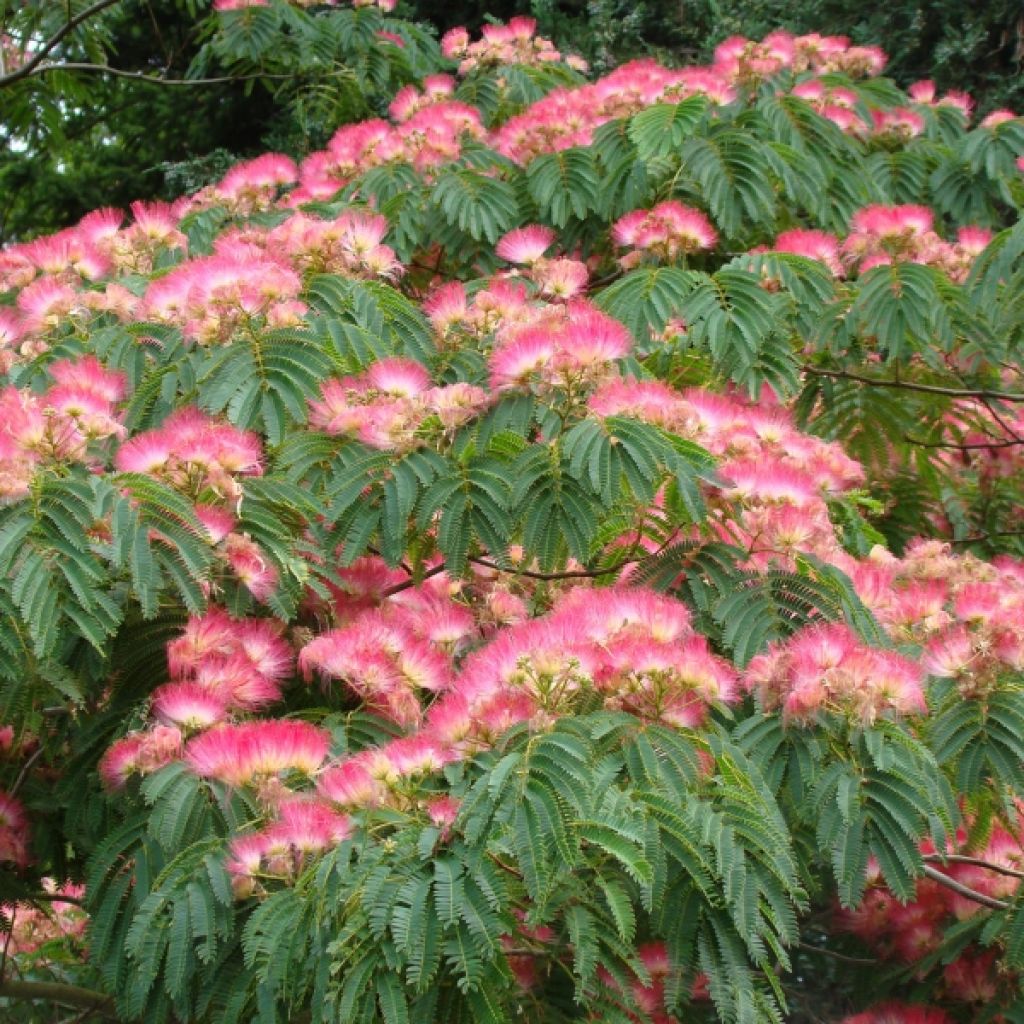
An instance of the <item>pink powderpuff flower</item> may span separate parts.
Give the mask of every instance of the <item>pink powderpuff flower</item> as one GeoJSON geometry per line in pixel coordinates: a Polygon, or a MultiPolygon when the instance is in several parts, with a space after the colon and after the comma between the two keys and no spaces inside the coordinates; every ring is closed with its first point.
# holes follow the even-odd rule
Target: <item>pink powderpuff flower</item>
{"type": "Polygon", "coordinates": [[[745,459],[734,459],[723,462],[720,467],[720,474],[730,483],[725,492],[728,496],[751,502],[786,503],[801,507],[820,500],[822,495],[813,478],[793,466],[780,461],[745,459]]]}
{"type": "Polygon", "coordinates": [[[227,709],[226,703],[215,693],[195,683],[184,682],[165,684],[153,692],[153,713],[162,723],[192,730],[208,728],[226,717],[227,709]]]}
{"type": "Polygon", "coordinates": [[[553,330],[540,326],[521,328],[496,347],[490,358],[491,385],[495,390],[524,385],[542,373],[556,357],[556,341],[553,330]]]}
{"type": "Polygon", "coordinates": [[[246,534],[231,532],[224,539],[224,556],[232,571],[258,601],[266,602],[276,590],[279,579],[277,569],[268,559],[260,547],[246,534]]]}
{"type": "Polygon", "coordinates": [[[331,736],[326,731],[299,720],[263,720],[234,725],[226,724],[217,726],[191,739],[185,749],[185,761],[196,774],[205,778],[214,778],[234,786],[246,785],[262,777],[274,776],[284,771],[293,770],[312,777],[318,770],[329,750],[331,736]]]}
{"type": "Polygon", "coordinates": [[[440,43],[442,55],[447,59],[460,59],[464,54],[470,43],[470,37],[468,31],[463,27],[456,27],[445,33],[442,37],[440,43]]]}
{"type": "Polygon", "coordinates": [[[970,256],[976,256],[985,250],[992,238],[992,232],[988,229],[975,226],[963,226],[958,231],[957,246],[970,256]]]}
{"type": "Polygon", "coordinates": [[[1016,120],[1018,115],[1006,108],[1002,108],[989,113],[981,122],[981,128],[994,129],[1003,124],[1016,120]]]}
{"type": "Polygon", "coordinates": [[[17,798],[6,792],[0,790],[0,862],[8,862],[23,868],[30,863],[28,819],[23,806],[17,798]]]}
{"type": "Polygon", "coordinates": [[[931,105],[935,103],[937,95],[936,87],[934,82],[930,80],[922,80],[912,84],[908,89],[908,95],[914,102],[926,105],[931,105]]]}
{"type": "Polygon", "coordinates": [[[143,733],[130,733],[110,746],[101,759],[98,767],[99,775],[108,789],[117,790],[124,787],[129,777],[137,770],[144,739],[143,733]]]}
{"type": "Polygon", "coordinates": [[[843,277],[843,269],[839,257],[839,242],[835,236],[824,231],[801,229],[793,229],[780,234],[772,247],[775,251],[791,253],[817,260],[825,264],[835,277],[843,277]]]}
{"type": "Polygon", "coordinates": [[[542,259],[555,240],[555,232],[551,228],[540,225],[528,225],[509,232],[499,240],[495,250],[498,257],[508,262],[530,266],[542,259]]]}
{"type": "Polygon", "coordinates": [[[449,796],[441,796],[428,801],[426,807],[428,815],[433,824],[442,830],[442,837],[446,836],[457,818],[461,802],[456,798],[449,796]]]}
{"type": "Polygon", "coordinates": [[[421,306],[437,333],[444,335],[456,325],[465,323],[468,317],[468,304],[463,282],[456,281],[443,284],[430,293],[421,306]]]}
{"type": "Polygon", "coordinates": [[[567,301],[586,290],[589,277],[589,272],[584,264],[575,260],[561,258],[549,260],[540,260],[533,265],[530,275],[538,286],[541,295],[557,301],[567,301]]]}
{"type": "Polygon", "coordinates": [[[366,370],[364,378],[367,386],[379,392],[398,397],[414,398],[432,385],[429,373],[421,364],[409,359],[399,358],[388,358],[374,363],[366,370]]]}
{"type": "Polygon", "coordinates": [[[197,504],[194,509],[196,517],[205,528],[211,543],[218,544],[233,530],[237,521],[235,516],[228,510],[218,506],[203,504],[197,504]]]}
{"type": "Polygon", "coordinates": [[[920,236],[932,231],[934,218],[932,211],[926,207],[911,205],[894,206],[872,205],[857,211],[852,218],[851,226],[854,231],[878,238],[883,241],[901,241],[920,236]]]}
{"type": "MultiPolygon", "coordinates": [[[[960,1002],[988,1004],[997,997],[998,991],[998,975],[999,971],[997,950],[993,949],[973,954],[968,951],[962,952],[943,969],[943,980],[950,996],[960,1002]]],[[[978,903],[973,906],[978,910],[978,903]]]]}
{"type": "Polygon", "coordinates": [[[264,208],[270,204],[280,186],[292,184],[298,179],[298,168],[289,157],[280,154],[266,153],[254,159],[237,164],[230,169],[213,191],[217,197],[242,206],[246,211],[264,208]]]}
{"type": "Polygon", "coordinates": [[[387,800],[388,788],[370,769],[369,758],[366,754],[359,754],[331,765],[317,779],[317,789],[320,795],[329,801],[342,807],[367,809],[379,806],[387,800]]]}
{"type": "Polygon", "coordinates": [[[255,876],[260,873],[263,858],[268,850],[270,843],[265,833],[257,832],[235,837],[230,844],[225,866],[232,879],[232,887],[236,898],[242,899],[252,895],[255,889],[255,876]]]}
{"type": "Polygon", "coordinates": [[[279,684],[255,670],[251,661],[240,652],[227,657],[207,658],[192,671],[192,681],[214,694],[232,709],[245,710],[257,710],[280,699],[281,691],[279,684]]]}
{"type": "Polygon", "coordinates": [[[277,808],[279,822],[270,829],[275,837],[282,838],[300,853],[318,853],[343,841],[351,834],[351,823],[347,816],[339,814],[318,799],[294,798],[282,801],[277,808]]]}
{"type": "Polygon", "coordinates": [[[876,110],[871,111],[873,127],[876,134],[890,136],[903,140],[908,140],[921,134],[925,128],[925,118],[916,111],[903,108],[894,108],[886,111],[876,110]]]}
{"type": "Polygon", "coordinates": [[[560,342],[560,352],[555,363],[574,373],[628,356],[632,346],[632,338],[627,329],[618,321],[608,316],[584,300],[569,304],[568,317],[560,342]]]}

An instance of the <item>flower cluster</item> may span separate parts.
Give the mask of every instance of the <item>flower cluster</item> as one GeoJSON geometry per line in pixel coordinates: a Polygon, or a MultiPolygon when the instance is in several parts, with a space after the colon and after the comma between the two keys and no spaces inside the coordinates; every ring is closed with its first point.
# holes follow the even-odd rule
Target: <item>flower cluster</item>
{"type": "Polygon", "coordinates": [[[9,956],[33,956],[38,964],[49,963],[51,958],[49,951],[58,943],[70,944],[80,950],[84,943],[89,920],[79,901],[85,896],[85,887],[79,884],[67,883],[59,885],[51,878],[43,878],[42,888],[48,899],[45,904],[22,902],[11,904],[0,904],[0,923],[6,923],[5,948],[9,956]]]}
{"type": "Polygon", "coordinates": [[[971,557],[952,555],[948,545],[934,541],[913,542],[900,560],[879,548],[872,559],[850,567],[850,576],[866,604],[895,639],[923,647],[922,665],[933,677],[953,679],[964,698],[985,697],[1004,676],[1024,670],[1024,564],[1004,556],[990,564],[971,557]]]}
{"type": "Polygon", "coordinates": [[[873,205],[857,211],[852,218],[851,232],[842,244],[841,255],[844,264],[863,273],[877,266],[901,262],[912,262],[938,266],[953,280],[959,282],[965,279],[976,256],[984,250],[991,238],[991,232],[979,227],[961,227],[956,244],[945,242],[933,229],[934,216],[930,208],[912,205],[892,206],[873,205]]]}
{"type": "Polygon", "coordinates": [[[14,796],[0,789],[0,863],[6,862],[21,867],[26,866],[30,861],[29,846],[30,838],[28,821],[23,804],[14,796]]]}
{"type": "Polygon", "coordinates": [[[473,615],[465,606],[456,603],[435,586],[416,595],[419,604],[411,605],[408,600],[365,612],[346,625],[323,634],[304,647],[299,656],[299,666],[308,679],[315,671],[329,678],[339,679],[371,709],[405,727],[417,726],[422,720],[421,694],[442,692],[450,687],[454,673],[453,655],[476,630],[473,615]]]}
{"type": "Polygon", "coordinates": [[[714,528],[720,528],[724,539],[746,547],[752,568],[791,567],[796,553],[806,552],[831,561],[843,558],[828,512],[827,500],[852,490],[863,482],[863,469],[837,446],[798,431],[785,408],[762,405],[697,389],[679,392],[658,381],[619,380],[611,380],[589,397],[588,410],[599,419],[623,414],[648,422],[698,443],[720,459],[717,471],[723,482],[717,496],[711,493],[714,528]]]}
{"type": "Polygon", "coordinates": [[[247,249],[186,261],[164,276],[156,279],[150,284],[143,301],[143,312],[153,322],[182,325],[184,336],[202,345],[224,344],[232,340],[238,332],[266,324],[273,327],[290,326],[299,322],[306,308],[297,298],[301,288],[301,279],[294,271],[266,257],[258,250],[247,249]]]}
{"type": "Polygon", "coordinates": [[[299,169],[299,186],[289,194],[287,201],[293,208],[312,200],[329,199],[356,176],[374,167],[394,163],[407,163],[422,173],[457,159],[461,152],[462,136],[483,137],[485,133],[480,114],[476,108],[447,97],[445,93],[435,90],[425,94],[416,104],[416,111],[403,118],[404,106],[400,106],[396,115],[402,122],[394,126],[379,118],[341,127],[330,140],[326,149],[314,152],[303,161],[299,169]]]}
{"type": "MultiPolygon", "coordinates": [[[[644,1021],[650,1024],[677,1024],[679,1018],[667,1012],[666,988],[675,980],[678,984],[678,968],[673,965],[667,945],[660,941],[651,941],[638,946],[636,955],[649,977],[649,981],[638,977],[631,981],[629,992],[632,1003],[644,1016],[638,1017],[628,1011],[628,1007],[623,1007],[631,1021],[644,1021]]],[[[696,976],[690,984],[689,1001],[704,1001],[710,999],[707,976],[701,973],[696,976]]],[[[597,973],[602,985],[614,994],[621,994],[622,990],[619,982],[602,967],[597,973]]]]}
{"type": "MultiPolygon", "coordinates": [[[[912,965],[938,950],[950,926],[984,912],[979,902],[928,876],[918,880],[913,900],[903,904],[887,889],[875,860],[869,863],[867,891],[860,905],[852,910],[837,910],[839,927],[857,936],[879,956],[912,965]]],[[[984,900],[1012,900],[1019,888],[1024,864],[1024,844],[1019,817],[1009,828],[996,823],[980,841],[971,842],[962,828],[941,858],[928,840],[921,845],[922,854],[936,863],[941,874],[984,900]]],[[[1010,979],[997,967],[998,951],[971,943],[943,968],[940,994],[953,1003],[989,1004],[1010,979]]]]}
{"type": "Polygon", "coordinates": [[[756,656],[747,667],[744,680],[747,688],[756,691],[762,707],[769,711],[779,708],[786,721],[802,724],[819,721],[823,713],[835,713],[867,726],[886,713],[905,715],[926,712],[923,673],[918,665],[899,654],[869,647],[847,626],[839,624],[805,627],[787,641],[771,645],[766,653],[756,656]]]}
{"type": "MultiPolygon", "coordinates": [[[[464,76],[479,68],[506,65],[536,65],[562,61],[563,57],[550,40],[536,36],[536,21],[528,17],[514,17],[506,24],[489,24],[484,26],[479,40],[471,42],[469,32],[463,27],[452,28],[440,39],[443,57],[460,61],[458,73],[464,76]]],[[[563,58],[570,66],[582,71],[587,69],[586,63],[577,57],[563,58]]]]}
{"type": "Polygon", "coordinates": [[[644,251],[660,260],[670,262],[695,252],[714,248],[718,238],[717,233],[708,218],[702,212],[670,199],[648,210],[637,210],[625,215],[616,222],[612,229],[612,239],[619,247],[631,247],[638,251],[620,259],[620,264],[626,269],[638,262],[644,251]]]}
{"type": "Polygon", "coordinates": [[[553,305],[537,311],[532,318],[511,322],[496,331],[494,346],[489,361],[492,388],[497,390],[530,386],[539,391],[557,388],[571,396],[581,394],[615,373],[613,362],[628,355],[631,347],[631,336],[622,325],[599,310],[587,300],[572,300],[566,306],[553,305]]]}
{"type": "Polygon", "coordinates": [[[139,433],[122,444],[116,454],[115,465],[117,470],[154,476],[197,500],[235,501],[241,496],[241,490],[236,478],[242,476],[260,475],[262,471],[262,449],[258,436],[211,417],[194,408],[185,407],[172,414],[159,428],[139,433]]]}
{"type": "Polygon", "coordinates": [[[385,450],[409,450],[425,443],[430,437],[432,424],[439,432],[450,432],[478,415],[491,401],[484,389],[464,383],[435,387],[423,365],[407,359],[392,358],[375,362],[360,376],[329,380],[322,385],[320,400],[310,402],[310,426],[330,434],[356,437],[369,446],[385,450]]]}
{"type": "Polygon", "coordinates": [[[105,369],[96,357],[90,355],[77,360],[60,360],[50,365],[49,373],[55,383],[42,394],[11,386],[0,391],[0,500],[10,500],[27,496],[35,473],[44,467],[87,461],[91,443],[125,434],[116,406],[125,395],[125,374],[105,369]]]}
{"type": "Polygon", "coordinates": [[[182,635],[168,645],[167,658],[171,682],[158,687],[152,694],[152,723],[144,730],[130,733],[109,748],[100,765],[100,774],[108,788],[120,789],[133,773],[148,774],[181,756],[185,736],[225,723],[228,716],[261,708],[281,698],[281,682],[291,673],[293,654],[274,620],[262,619],[235,620],[222,610],[212,606],[203,616],[190,618],[182,635]]]}
{"type": "Polygon", "coordinates": [[[797,37],[779,29],[758,42],[739,36],[730,37],[715,47],[714,68],[738,83],[753,85],[786,69],[802,72],[810,70],[820,74],[840,72],[855,76],[879,75],[887,62],[886,54],[876,46],[852,46],[848,38],[840,36],[822,36],[816,33],[797,37]]]}

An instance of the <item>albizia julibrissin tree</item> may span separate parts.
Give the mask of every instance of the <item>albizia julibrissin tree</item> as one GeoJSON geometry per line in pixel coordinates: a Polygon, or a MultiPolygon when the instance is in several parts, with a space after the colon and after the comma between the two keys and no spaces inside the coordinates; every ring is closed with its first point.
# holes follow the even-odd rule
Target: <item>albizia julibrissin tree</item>
{"type": "MultiPolygon", "coordinates": [[[[773,1021],[805,1014],[869,1022],[1020,1020],[1024,966],[1024,561],[1018,560],[1024,435],[1021,120],[1006,110],[972,126],[970,99],[918,84],[905,96],[882,78],[883,52],[822,35],[727,41],[709,68],[631,63],[594,82],[521,20],[442,40],[443,67],[395,96],[387,117],[346,126],[299,165],[269,153],[180,202],[98,210],[68,231],[0,252],[0,611],[0,849],[6,896],[0,1007],[27,1021],[37,998],[126,1021],[555,1022],[773,1021]]],[[[241,46],[282,5],[220,3],[224,46],[241,46]]]]}

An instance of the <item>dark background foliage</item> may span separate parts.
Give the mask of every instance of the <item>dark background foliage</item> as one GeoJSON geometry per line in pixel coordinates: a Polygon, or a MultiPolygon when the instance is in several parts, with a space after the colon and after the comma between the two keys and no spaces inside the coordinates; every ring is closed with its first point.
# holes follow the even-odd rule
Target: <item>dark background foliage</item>
{"type": "MultiPolygon", "coordinates": [[[[323,143],[339,123],[382,111],[383,99],[344,91],[311,101],[316,85],[312,76],[292,82],[222,82],[200,86],[158,85],[91,73],[49,74],[0,90],[0,243],[23,239],[72,223],[99,205],[125,206],[137,198],[172,198],[217,178],[236,159],[273,149],[299,155],[323,143]]],[[[937,0],[874,0],[856,5],[840,0],[454,0],[403,0],[395,14],[425,22],[441,33],[458,24],[477,30],[485,22],[527,13],[538,19],[541,32],[569,51],[582,53],[599,73],[627,59],[650,54],[669,64],[708,60],[716,44],[733,33],[758,38],[775,28],[849,35],[855,42],[882,42],[890,56],[888,72],[901,86],[931,76],[941,89],[965,89],[975,97],[982,112],[1002,106],[1024,108],[1024,9],[1019,0],[937,0]]],[[[181,78],[199,49],[206,3],[193,0],[125,0],[104,13],[110,64],[122,70],[181,78]]],[[[0,26],[19,5],[18,0],[0,0],[0,26]]],[[[71,47],[64,55],[76,60],[89,57],[71,47]]]]}

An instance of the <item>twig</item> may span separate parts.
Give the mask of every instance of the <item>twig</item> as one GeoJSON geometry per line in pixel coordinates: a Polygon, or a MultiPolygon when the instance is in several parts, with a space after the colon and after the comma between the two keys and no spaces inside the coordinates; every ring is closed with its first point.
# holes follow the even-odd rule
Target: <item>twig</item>
{"type": "Polygon", "coordinates": [[[96,0],[98,1],[67,21],[58,31],[53,34],[31,58],[18,68],[0,77],[0,88],[10,85],[35,73],[50,52],[73,30],[96,14],[120,1],[121,0],[96,0]]]}
{"type": "Polygon", "coordinates": [[[802,950],[820,954],[845,963],[864,966],[873,966],[878,963],[877,959],[856,957],[851,956],[823,947],[816,946],[807,942],[801,941],[797,946],[802,950]]]}
{"type": "Polygon", "coordinates": [[[11,981],[0,980],[0,997],[22,1001],[45,1001],[80,1009],[88,1009],[102,1014],[110,1020],[117,1020],[114,1000],[110,996],[78,986],[53,982],[11,981]]]}
{"type": "Polygon", "coordinates": [[[16,795],[33,764],[39,759],[45,749],[41,745],[26,761],[22,767],[10,791],[10,795],[16,795]]]}
{"type": "Polygon", "coordinates": [[[1024,439],[1020,439],[982,443],[928,442],[908,436],[904,436],[904,441],[915,446],[926,448],[945,449],[964,451],[1007,448],[1024,445],[1024,439]]]}
{"type": "Polygon", "coordinates": [[[925,863],[923,869],[925,875],[954,892],[981,905],[994,910],[1009,910],[1010,904],[1005,901],[996,899],[976,891],[925,863]]]}
{"type": "Polygon", "coordinates": [[[499,572],[545,581],[582,578],[594,578],[611,574],[640,559],[631,559],[620,562],[606,568],[590,570],[570,570],[546,573],[525,569],[503,566],[480,557],[470,556],[468,560],[474,563],[499,572]]]}
{"type": "Polygon", "coordinates": [[[444,571],[447,566],[442,562],[423,573],[419,580],[414,577],[385,589],[381,595],[382,599],[389,597],[418,585],[424,580],[437,575],[444,571]]]}
{"type": "MultiPolygon", "coordinates": [[[[42,74],[54,71],[75,71],[107,74],[112,76],[155,85],[176,86],[200,86],[240,82],[259,79],[268,80],[285,80],[302,77],[295,73],[286,73],[275,74],[259,72],[242,75],[232,75],[204,78],[167,78],[142,72],[116,68],[108,65],[79,62],[62,62],[46,64],[36,68],[31,74],[42,74]]],[[[343,68],[320,73],[320,77],[336,77],[351,74],[350,69],[343,68]]],[[[4,85],[4,80],[0,78],[0,87],[4,85]]]]}
{"type": "Polygon", "coordinates": [[[929,854],[922,858],[925,863],[960,863],[975,866],[1001,874],[1020,879],[1024,879],[1024,872],[972,856],[951,854],[929,854]]]}
{"type": "Polygon", "coordinates": [[[522,872],[510,864],[501,859],[499,856],[491,851],[488,851],[488,856],[498,867],[520,879],[524,878],[522,872]]]}
{"type": "Polygon", "coordinates": [[[953,545],[960,545],[983,542],[987,540],[1003,537],[1013,537],[1024,536],[1024,530],[1009,530],[1005,531],[998,531],[970,536],[965,538],[953,539],[949,542],[953,545]]]}
{"type": "Polygon", "coordinates": [[[994,391],[983,389],[953,388],[930,385],[907,381],[867,377],[847,371],[821,369],[804,363],[801,367],[802,372],[817,376],[849,380],[874,386],[895,388],[954,397],[964,397],[1024,403],[1024,394],[1011,392],[994,391]]]}

